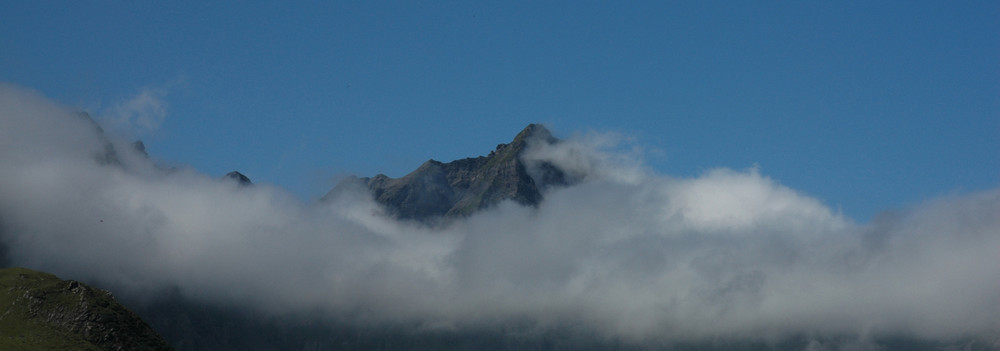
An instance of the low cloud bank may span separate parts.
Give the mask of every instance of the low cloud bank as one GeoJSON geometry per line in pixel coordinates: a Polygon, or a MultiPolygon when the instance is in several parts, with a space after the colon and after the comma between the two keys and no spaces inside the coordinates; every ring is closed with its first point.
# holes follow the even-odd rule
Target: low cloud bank
{"type": "Polygon", "coordinates": [[[579,137],[557,145],[535,148],[527,158],[552,162],[584,180],[578,185],[550,190],[538,209],[507,203],[443,227],[433,228],[387,218],[360,188],[325,203],[304,203],[280,189],[264,185],[245,187],[189,169],[161,170],[125,141],[109,139],[89,119],[23,88],[0,84],[0,232],[10,263],[50,271],[63,276],[104,282],[118,294],[151,295],[170,289],[197,301],[244,306],[272,313],[322,312],[363,322],[414,323],[430,328],[459,328],[522,321],[541,327],[577,326],[592,329],[604,336],[623,339],[693,341],[716,338],[779,338],[797,335],[828,336],[908,335],[923,338],[994,337],[1000,324],[1000,189],[937,199],[906,210],[888,213],[867,224],[858,224],[831,211],[823,202],[784,186],[755,170],[715,169],[695,178],[674,178],[649,171],[633,153],[608,151],[606,136],[579,137]],[[116,162],[104,162],[111,144],[116,162]]]}

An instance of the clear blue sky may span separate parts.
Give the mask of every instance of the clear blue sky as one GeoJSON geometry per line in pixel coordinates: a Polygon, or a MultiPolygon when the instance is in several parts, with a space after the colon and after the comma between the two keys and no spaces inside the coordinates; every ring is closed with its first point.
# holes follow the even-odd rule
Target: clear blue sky
{"type": "Polygon", "coordinates": [[[1000,1],[763,2],[730,1],[568,2],[315,2],[293,5],[282,2],[8,1],[0,4],[0,80],[32,88],[58,101],[102,115],[145,91],[165,108],[165,118],[151,128],[127,130],[145,141],[151,156],[165,163],[190,165],[215,177],[239,169],[256,181],[279,185],[306,199],[321,196],[342,174],[401,176],[431,157],[443,161],[485,154],[532,122],[547,123],[559,137],[589,130],[626,133],[651,152],[647,161],[658,173],[688,177],[716,167],[743,169],[759,164],[762,173],[863,221],[883,210],[907,206],[932,197],[995,187],[1000,183],[1000,1]]]}

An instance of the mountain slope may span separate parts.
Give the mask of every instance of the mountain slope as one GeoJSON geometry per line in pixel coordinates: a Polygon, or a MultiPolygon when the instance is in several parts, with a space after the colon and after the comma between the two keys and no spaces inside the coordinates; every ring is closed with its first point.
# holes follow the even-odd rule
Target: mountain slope
{"type": "Polygon", "coordinates": [[[136,315],[117,302],[110,293],[72,280],[62,280],[53,275],[22,268],[0,269],[0,339],[0,349],[5,350],[173,350],[169,345],[136,315]]]}
{"type": "Polygon", "coordinates": [[[559,143],[543,125],[532,124],[523,129],[509,144],[500,144],[489,155],[443,163],[432,159],[426,162],[414,171],[400,178],[391,178],[383,174],[370,178],[351,177],[341,183],[327,194],[324,199],[335,197],[347,186],[362,186],[368,188],[377,202],[381,204],[396,218],[423,220],[438,217],[460,217],[469,215],[475,211],[495,205],[502,201],[511,200],[524,205],[536,205],[541,201],[543,189],[555,185],[565,185],[569,183],[564,173],[553,165],[543,162],[528,164],[521,157],[531,143],[559,143]]]}

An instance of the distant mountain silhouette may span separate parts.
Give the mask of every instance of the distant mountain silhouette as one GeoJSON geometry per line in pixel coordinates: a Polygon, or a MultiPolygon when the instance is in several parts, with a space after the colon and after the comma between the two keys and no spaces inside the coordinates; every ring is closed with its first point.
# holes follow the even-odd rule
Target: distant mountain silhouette
{"type": "Polygon", "coordinates": [[[238,185],[243,186],[248,186],[253,185],[252,181],[248,177],[241,173],[237,171],[233,171],[226,174],[223,179],[235,181],[238,185]]]}
{"type": "Polygon", "coordinates": [[[341,182],[322,199],[327,200],[336,196],[348,186],[363,186],[369,189],[377,202],[381,204],[396,218],[424,220],[439,217],[460,217],[469,215],[478,210],[490,207],[506,200],[511,200],[523,205],[536,206],[542,199],[542,191],[548,187],[569,184],[566,174],[554,165],[544,162],[528,165],[521,156],[531,143],[545,143],[552,144],[560,142],[541,124],[529,124],[509,144],[500,144],[489,155],[462,159],[444,163],[431,159],[412,172],[400,178],[391,178],[383,174],[368,178],[351,177],[341,182]]]}

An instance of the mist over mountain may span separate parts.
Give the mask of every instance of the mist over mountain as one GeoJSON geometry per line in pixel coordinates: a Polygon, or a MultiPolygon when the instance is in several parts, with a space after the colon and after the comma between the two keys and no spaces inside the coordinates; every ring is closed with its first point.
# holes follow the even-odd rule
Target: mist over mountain
{"type": "MultiPolygon", "coordinates": [[[[554,142],[536,125],[488,155],[445,163],[430,160],[408,176],[361,178],[310,204],[262,181],[252,187],[185,167],[160,168],[130,140],[103,133],[92,120],[23,88],[0,84],[0,237],[9,263],[101,285],[143,311],[154,327],[163,325],[163,300],[182,307],[190,323],[175,330],[195,330],[220,316],[230,316],[215,335],[266,329],[273,325],[298,326],[271,340],[334,326],[342,338],[312,338],[314,349],[334,349],[343,344],[371,349],[422,348],[414,345],[477,345],[467,339],[496,340],[497,349],[566,349],[581,339],[611,349],[877,349],[1000,348],[1000,275],[1000,189],[948,196],[890,212],[869,223],[856,223],[813,198],[764,175],[764,170],[713,169],[687,179],[659,174],[644,166],[641,154],[621,150],[621,140],[610,134],[579,134],[554,142]],[[419,218],[448,217],[444,226],[426,226],[419,218]]],[[[211,336],[194,338],[177,331],[172,338],[206,346],[211,336]]]]}
{"type": "Polygon", "coordinates": [[[571,181],[563,171],[546,161],[532,161],[523,157],[532,144],[552,145],[559,142],[543,125],[531,124],[523,130],[508,144],[500,144],[486,156],[467,158],[446,163],[430,160],[406,176],[396,179],[380,174],[372,178],[349,177],[323,197],[323,201],[328,201],[345,192],[347,187],[366,187],[378,203],[385,207],[392,216],[403,219],[429,220],[444,216],[451,217],[469,216],[476,211],[495,206],[503,201],[513,201],[522,205],[537,206],[543,197],[543,191],[553,186],[569,185],[571,181]]]}
{"type": "Polygon", "coordinates": [[[226,174],[223,178],[229,180],[235,181],[238,184],[242,186],[248,186],[253,185],[252,181],[248,177],[241,173],[237,171],[233,171],[226,174]]]}

